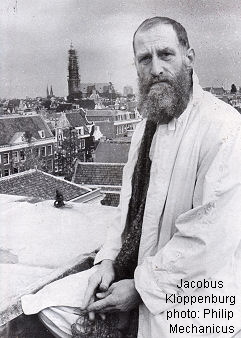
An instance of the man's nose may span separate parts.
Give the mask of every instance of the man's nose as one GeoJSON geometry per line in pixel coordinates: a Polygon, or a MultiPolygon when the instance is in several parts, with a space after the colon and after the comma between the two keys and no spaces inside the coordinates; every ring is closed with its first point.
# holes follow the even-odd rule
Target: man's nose
{"type": "Polygon", "coordinates": [[[151,72],[152,76],[160,76],[158,75],[163,74],[163,61],[156,56],[155,55],[152,59],[152,63],[151,72]]]}

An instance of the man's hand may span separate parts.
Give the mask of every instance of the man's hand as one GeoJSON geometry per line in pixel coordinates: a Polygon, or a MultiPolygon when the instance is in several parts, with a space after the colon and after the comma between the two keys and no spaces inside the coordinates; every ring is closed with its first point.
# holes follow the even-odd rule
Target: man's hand
{"type": "Polygon", "coordinates": [[[117,311],[126,312],[136,307],[141,303],[141,299],[138,293],[135,288],[134,281],[133,279],[126,279],[112,284],[106,292],[98,293],[96,295],[100,300],[94,302],[87,307],[87,310],[91,312],[93,311],[102,313],[112,311],[117,311]]]}
{"type": "Polygon", "coordinates": [[[94,301],[97,288],[101,291],[107,291],[110,285],[114,279],[115,277],[113,265],[113,261],[111,260],[103,260],[99,266],[98,270],[89,278],[88,286],[85,293],[83,304],[83,309],[85,309],[94,301]]]}

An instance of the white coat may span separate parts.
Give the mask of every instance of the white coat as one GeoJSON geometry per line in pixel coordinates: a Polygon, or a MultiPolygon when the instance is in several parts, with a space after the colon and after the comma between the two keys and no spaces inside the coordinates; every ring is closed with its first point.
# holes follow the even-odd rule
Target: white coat
{"type": "MultiPolygon", "coordinates": [[[[195,79],[193,97],[184,113],[177,119],[172,121],[167,125],[160,125],[155,133],[150,152],[152,163],[150,180],[143,222],[138,265],[135,271],[135,285],[143,301],[139,313],[139,325],[138,338],[193,337],[233,337],[241,328],[241,184],[241,117],[235,109],[208,93],[203,91],[195,79]],[[167,297],[171,295],[172,301],[175,294],[182,301],[184,295],[200,296],[194,304],[173,303],[167,297]],[[204,280],[221,283],[215,287],[199,288],[204,280]],[[181,279],[191,282],[194,288],[178,288],[181,279]],[[216,299],[202,296],[229,296],[224,303],[216,302],[216,299]],[[196,318],[187,318],[188,310],[196,312],[196,318]],[[233,318],[226,318],[233,314],[233,318]]],[[[115,222],[109,232],[102,250],[97,254],[95,264],[104,259],[115,259],[121,247],[121,234],[125,224],[131,192],[131,180],[146,122],[144,119],[138,126],[133,137],[127,164],[124,169],[120,208],[115,222]]]]}

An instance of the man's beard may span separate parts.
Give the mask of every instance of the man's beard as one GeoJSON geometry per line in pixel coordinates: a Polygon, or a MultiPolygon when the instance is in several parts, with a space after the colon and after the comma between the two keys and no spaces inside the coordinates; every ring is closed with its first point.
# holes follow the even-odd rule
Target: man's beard
{"type": "Polygon", "coordinates": [[[139,77],[138,81],[139,83],[139,103],[138,108],[142,116],[157,123],[162,124],[168,123],[173,117],[178,118],[186,108],[189,100],[192,89],[192,70],[183,65],[178,74],[174,77],[160,76],[146,80],[139,77]]]}

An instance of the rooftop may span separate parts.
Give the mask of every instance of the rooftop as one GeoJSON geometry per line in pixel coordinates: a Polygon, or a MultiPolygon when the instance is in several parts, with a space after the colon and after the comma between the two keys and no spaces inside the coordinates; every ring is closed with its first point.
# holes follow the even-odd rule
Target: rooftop
{"type": "Polygon", "coordinates": [[[88,119],[88,116],[92,116],[99,117],[97,116],[111,117],[116,116],[118,112],[118,110],[104,109],[97,109],[93,110],[87,110],[86,113],[88,119]]]}
{"type": "Polygon", "coordinates": [[[39,133],[39,131],[43,130],[45,135],[44,139],[45,138],[49,138],[54,136],[53,135],[48,126],[44,120],[40,115],[30,115],[22,116],[17,115],[13,116],[0,116],[0,146],[8,145],[13,138],[16,133],[26,132],[26,131],[31,133],[32,137],[38,140],[42,139],[39,133]]]}
{"type": "Polygon", "coordinates": [[[65,114],[68,121],[70,125],[70,127],[77,127],[84,126],[85,128],[85,132],[89,133],[88,132],[88,127],[87,129],[86,125],[90,124],[87,120],[85,114],[85,112],[81,109],[76,112],[66,112],[65,114]]]}
{"type": "Polygon", "coordinates": [[[32,169],[24,172],[0,178],[0,194],[5,194],[23,196],[32,197],[45,200],[55,200],[56,190],[57,188],[63,195],[65,201],[69,201],[85,194],[91,192],[91,190],[85,187],[81,187],[71,182],[67,181],[55,176],[46,173],[39,170],[32,169]]]}
{"type": "Polygon", "coordinates": [[[76,164],[74,176],[72,181],[78,184],[83,184],[89,186],[122,186],[122,176],[124,164],[122,163],[112,163],[82,162],[78,161],[76,164]]]}
{"type": "Polygon", "coordinates": [[[127,162],[130,145],[130,140],[129,142],[119,141],[121,142],[115,141],[111,142],[100,142],[97,147],[95,151],[95,162],[104,163],[125,163],[127,162]]]}

